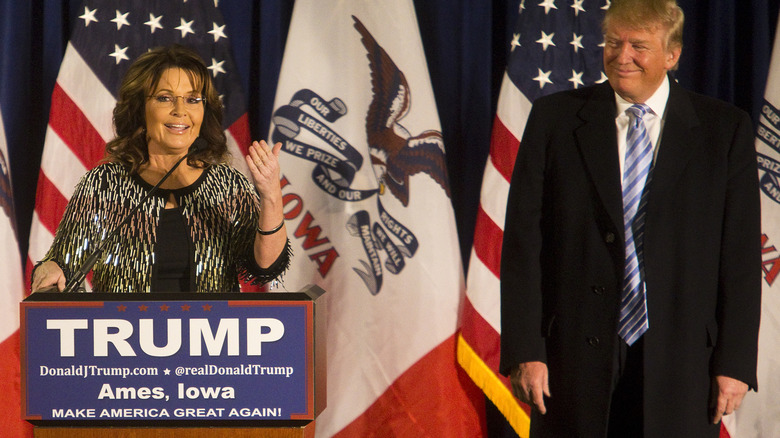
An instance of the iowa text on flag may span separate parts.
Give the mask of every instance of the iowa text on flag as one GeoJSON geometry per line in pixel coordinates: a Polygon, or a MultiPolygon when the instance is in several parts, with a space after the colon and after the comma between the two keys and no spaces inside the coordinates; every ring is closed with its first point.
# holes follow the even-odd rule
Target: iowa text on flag
{"type": "Polygon", "coordinates": [[[504,415],[520,437],[528,437],[529,421],[528,408],[512,395],[509,380],[499,374],[501,314],[500,305],[500,263],[507,195],[514,162],[532,102],[538,97],[555,92],[606,81],[602,66],[602,39],[600,23],[604,11],[608,6],[604,0],[578,0],[564,4],[547,0],[540,3],[521,2],[510,46],[509,62],[503,80],[494,123],[489,156],[485,169],[469,267],[466,298],[463,308],[463,326],[458,341],[458,360],[469,375],[504,415]]]}
{"type": "Polygon", "coordinates": [[[224,124],[230,150],[234,156],[233,165],[248,174],[246,165],[242,159],[250,142],[245,102],[228,44],[229,32],[215,3],[206,0],[184,2],[158,1],[128,2],[117,0],[86,0],[66,49],[54,89],[36,196],[36,205],[31,227],[27,278],[33,263],[44,255],[50,245],[66,205],[79,178],[102,159],[106,142],[113,138],[112,113],[121,79],[132,61],[150,48],[178,43],[195,49],[206,62],[224,105],[224,124]]]}
{"type": "Polygon", "coordinates": [[[317,436],[439,436],[452,437],[481,436],[478,391],[462,388],[455,359],[455,335],[464,287],[453,211],[450,201],[442,136],[412,1],[404,0],[381,2],[346,1],[334,3],[309,0],[299,0],[295,5],[278,86],[271,129],[271,141],[283,143],[281,162],[286,218],[296,256],[286,279],[287,290],[296,290],[311,282],[323,287],[328,308],[328,407],[317,420],[317,436]]]}

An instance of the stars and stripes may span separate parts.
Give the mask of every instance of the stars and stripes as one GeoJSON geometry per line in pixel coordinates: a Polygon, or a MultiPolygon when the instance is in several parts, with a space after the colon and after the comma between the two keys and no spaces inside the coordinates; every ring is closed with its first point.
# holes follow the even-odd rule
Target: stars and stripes
{"type": "Polygon", "coordinates": [[[520,5],[514,33],[509,46],[510,56],[502,85],[494,124],[489,157],[485,170],[473,246],[467,279],[467,298],[464,305],[463,326],[458,345],[458,359],[463,367],[504,415],[520,437],[528,437],[529,417],[527,407],[512,396],[508,380],[498,374],[500,337],[500,259],[506,204],[510,178],[519,144],[532,103],[537,97],[559,91],[601,83],[606,80],[602,65],[603,39],[599,22],[610,2],[603,0],[577,0],[564,2],[560,0],[523,0],[520,5]]]}

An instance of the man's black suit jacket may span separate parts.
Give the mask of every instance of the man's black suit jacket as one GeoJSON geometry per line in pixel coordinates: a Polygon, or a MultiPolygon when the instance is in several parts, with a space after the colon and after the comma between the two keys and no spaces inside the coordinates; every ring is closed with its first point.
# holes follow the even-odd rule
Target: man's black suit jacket
{"type": "MultiPolygon", "coordinates": [[[[618,311],[624,264],[622,202],[615,120],[616,106],[613,89],[607,84],[560,93],[536,99],[522,138],[509,192],[501,265],[501,370],[505,373],[522,361],[543,361],[548,365],[552,398],[546,400],[548,415],[532,414],[532,436],[605,436],[613,377],[618,311]]],[[[646,437],[700,437],[718,430],[709,423],[708,403],[712,376],[727,375],[757,387],[756,368],[761,286],[760,217],[757,164],[750,118],[745,112],[723,102],[687,91],[673,81],[649,189],[644,244],[649,329],[644,335],[644,417],[646,437]]]]}

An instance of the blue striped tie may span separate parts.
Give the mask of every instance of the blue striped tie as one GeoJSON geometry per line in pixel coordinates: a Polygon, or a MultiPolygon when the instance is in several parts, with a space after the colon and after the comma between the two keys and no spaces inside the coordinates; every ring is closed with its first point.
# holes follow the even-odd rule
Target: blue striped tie
{"type": "Polygon", "coordinates": [[[618,334],[628,345],[632,345],[649,328],[644,277],[643,250],[643,238],[647,188],[650,178],[650,173],[653,157],[651,141],[642,117],[650,111],[649,107],[643,104],[635,104],[626,110],[630,119],[627,134],[627,143],[622,184],[623,190],[624,223],[625,231],[625,262],[623,288],[621,299],[618,334]]]}

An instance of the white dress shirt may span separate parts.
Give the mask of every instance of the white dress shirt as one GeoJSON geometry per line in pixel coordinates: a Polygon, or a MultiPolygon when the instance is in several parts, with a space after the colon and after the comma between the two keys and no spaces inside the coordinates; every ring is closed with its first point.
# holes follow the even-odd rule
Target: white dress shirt
{"type": "MultiPolygon", "coordinates": [[[[651,97],[644,103],[652,110],[642,118],[648,131],[653,150],[654,161],[657,156],[660,136],[662,129],[664,115],[669,95],[670,88],[669,79],[665,76],[663,82],[651,97]]],[[[617,136],[621,183],[622,179],[625,159],[625,153],[627,146],[627,132],[630,119],[626,110],[634,104],[627,101],[615,93],[617,108],[617,112],[615,121],[617,129],[617,136]]]]}

